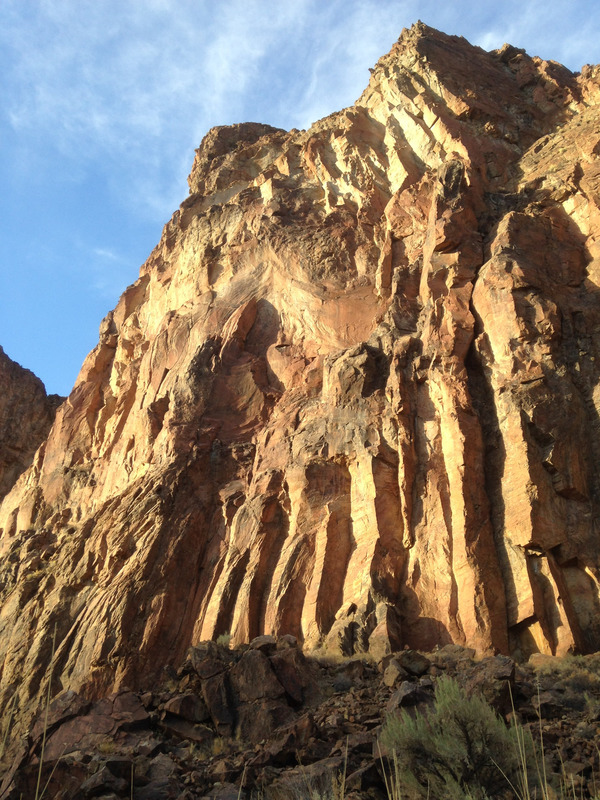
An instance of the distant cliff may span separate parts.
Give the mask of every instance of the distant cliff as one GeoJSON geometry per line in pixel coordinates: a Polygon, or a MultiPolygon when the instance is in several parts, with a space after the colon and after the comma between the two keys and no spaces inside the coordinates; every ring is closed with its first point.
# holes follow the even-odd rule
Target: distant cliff
{"type": "Polygon", "coordinates": [[[65,398],[55,395],[48,396],[41,381],[31,372],[10,359],[0,346],[0,501],[12,487],[18,478],[32,462],[36,449],[44,442],[53,423],[57,408],[65,398]]]}
{"type": "Polygon", "coordinates": [[[190,195],[175,213],[139,276],[102,324],[99,345],[91,352],[43,447],[0,506],[0,611],[1,703],[16,693],[22,710],[37,696],[47,674],[54,626],[57,633],[55,684],[94,698],[118,686],[147,686],[167,664],[180,664],[191,644],[229,632],[236,643],[262,633],[293,634],[308,647],[375,652],[453,642],[518,656],[600,648],[600,541],[597,526],[600,498],[600,72],[588,67],[579,75],[508,46],[490,53],[417,23],[378,62],[358,103],[297,132],[252,123],[212,129],[197,151],[189,180],[190,195]]]}

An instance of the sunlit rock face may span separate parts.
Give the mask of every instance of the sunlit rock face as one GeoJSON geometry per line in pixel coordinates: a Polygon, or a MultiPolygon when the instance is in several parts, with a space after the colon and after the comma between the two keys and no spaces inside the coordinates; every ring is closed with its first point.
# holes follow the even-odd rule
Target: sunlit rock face
{"type": "Polygon", "coordinates": [[[321,120],[306,131],[285,131],[254,123],[212,129],[198,149],[189,180],[190,194],[173,216],[141,273],[102,324],[99,343],[88,358],[44,445],[0,507],[2,697],[17,691],[21,708],[35,698],[45,679],[56,626],[55,685],[94,696],[123,685],[139,688],[157,679],[165,665],[180,663],[190,645],[230,631],[234,644],[261,634],[294,634],[309,648],[382,653],[405,646],[427,649],[449,642],[526,657],[531,652],[559,653],[600,647],[598,504],[600,500],[600,111],[600,74],[588,67],[579,75],[508,46],[491,54],[418,23],[403,35],[372,72],[368,87],[354,106],[321,120]]]}

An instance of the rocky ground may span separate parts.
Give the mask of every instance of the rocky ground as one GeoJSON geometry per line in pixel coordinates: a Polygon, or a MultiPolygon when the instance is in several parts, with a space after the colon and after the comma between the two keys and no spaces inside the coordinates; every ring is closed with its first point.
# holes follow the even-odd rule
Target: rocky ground
{"type": "Polygon", "coordinates": [[[600,786],[597,740],[600,730],[600,655],[561,658],[536,655],[524,666],[502,655],[476,660],[472,650],[451,644],[428,654],[407,650],[385,656],[380,662],[355,656],[349,659],[305,656],[293,637],[262,636],[235,650],[210,641],[191,649],[183,668],[165,676],[164,684],[142,694],[125,689],[92,704],[70,690],[57,696],[41,713],[25,741],[6,740],[5,773],[0,796],[2,800],[35,797],[42,758],[40,789],[44,797],[71,800],[133,798],[137,800],[271,798],[318,797],[387,798],[383,770],[389,767],[389,755],[378,739],[386,714],[426,712],[432,706],[436,684],[442,675],[453,676],[469,694],[480,692],[505,720],[515,719],[538,740],[541,729],[546,770],[557,786],[566,778],[571,787],[559,797],[595,797],[600,786]]]}

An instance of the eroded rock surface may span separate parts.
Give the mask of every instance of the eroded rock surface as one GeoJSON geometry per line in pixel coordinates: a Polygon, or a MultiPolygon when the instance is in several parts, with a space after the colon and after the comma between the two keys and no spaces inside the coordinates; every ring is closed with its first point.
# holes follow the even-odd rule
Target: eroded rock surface
{"type": "MultiPolygon", "coordinates": [[[[90,354],[41,451],[0,507],[0,656],[3,661],[0,703],[16,694],[20,710],[29,709],[45,683],[56,628],[54,681],[88,698],[152,685],[165,666],[181,664],[190,645],[230,632],[234,644],[264,634],[296,636],[308,649],[321,646],[347,654],[370,650],[379,658],[404,646],[422,649],[453,643],[519,657],[600,648],[598,515],[600,436],[600,252],[600,73],[589,66],[579,75],[508,46],[491,54],[418,23],[378,62],[358,103],[303,130],[288,132],[253,123],[214,129],[202,140],[190,176],[190,196],[173,216],[141,273],[102,324],[99,344],[90,354]]],[[[217,660],[205,703],[221,704],[227,729],[227,687],[217,660]]],[[[275,716],[279,697],[273,688],[265,702],[275,716]]]]}

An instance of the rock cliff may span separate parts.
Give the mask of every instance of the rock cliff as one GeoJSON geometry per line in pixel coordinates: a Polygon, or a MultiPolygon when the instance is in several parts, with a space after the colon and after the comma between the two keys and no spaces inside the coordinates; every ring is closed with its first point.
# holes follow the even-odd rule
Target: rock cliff
{"type": "Polygon", "coordinates": [[[426,649],[452,642],[515,656],[600,649],[598,507],[600,500],[600,69],[587,67],[579,75],[507,45],[490,53],[417,23],[378,62],[358,103],[298,132],[252,123],[212,129],[200,144],[189,178],[190,195],[172,217],[141,273],[102,323],[99,345],[91,352],[45,443],[0,506],[0,653],[3,663],[0,703],[16,694],[21,709],[32,703],[47,677],[55,630],[54,689],[70,688],[92,699],[113,690],[149,686],[165,666],[181,664],[190,645],[229,632],[236,643],[264,634],[294,634],[309,648],[381,654],[406,646],[426,649]]]}
{"type": "Polygon", "coordinates": [[[46,438],[54,419],[57,408],[65,398],[55,395],[47,395],[43,384],[34,374],[10,359],[0,346],[0,502],[18,478],[32,462],[36,451],[46,438]]]}

